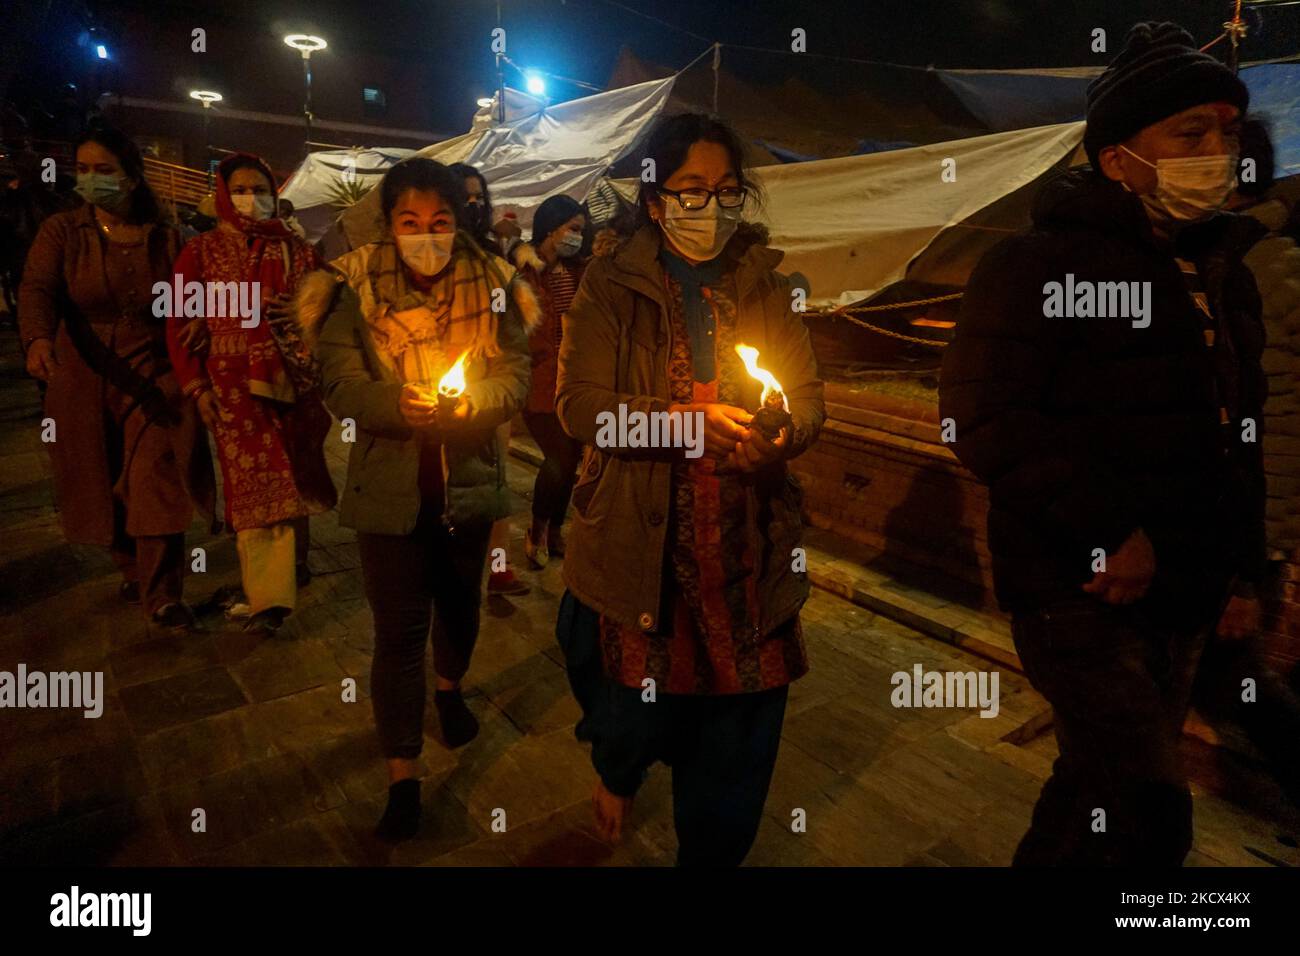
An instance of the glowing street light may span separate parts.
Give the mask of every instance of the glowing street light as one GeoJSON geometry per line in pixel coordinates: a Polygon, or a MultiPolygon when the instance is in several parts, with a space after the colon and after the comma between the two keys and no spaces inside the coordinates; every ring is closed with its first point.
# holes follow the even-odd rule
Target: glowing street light
{"type": "Polygon", "coordinates": [[[311,52],[327,48],[327,42],[322,38],[317,36],[301,34],[292,34],[285,37],[284,42],[289,46],[302,51],[304,58],[308,58],[311,52]]]}
{"type": "Polygon", "coordinates": [[[210,116],[212,103],[223,101],[223,95],[215,91],[203,90],[194,90],[189,93],[191,98],[201,102],[203,109],[203,128],[205,143],[205,164],[207,168],[208,188],[211,192],[213,175],[211,167],[210,116]]]}
{"type": "Polygon", "coordinates": [[[527,92],[535,96],[541,96],[545,94],[546,86],[544,79],[539,75],[535,73],[526,74],[526,86],[527,92]]]}
{"type": "Polygon", "coordinates": [[[106,46],[102,44],[96,45],[96,51],[98,58],[104,60],[108,59],[108,51],[106,46]]]}
{"type": "Polygon", "coordinates": [[[318,36],[302,34],[292,34],[284,37],[285,44],[301,52],[303,65],[305,86],[305,95],[304,114],[306,125],[307,139],[306,151],[310,152],[311,131],[312,116],[311,87],[312,79],[310,59],[312,53],[327,48],[326,40],[318,36]]]}

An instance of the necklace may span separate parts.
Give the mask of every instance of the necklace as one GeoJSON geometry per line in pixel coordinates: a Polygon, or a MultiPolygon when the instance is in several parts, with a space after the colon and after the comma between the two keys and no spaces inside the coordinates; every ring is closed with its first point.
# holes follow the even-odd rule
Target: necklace
{"type": "Polygon", "coordinates": [[[139,227],[125,222],[119,222],[113,227],[100,218],[99,211],[97,208],[94,213],[95,222],[104,235],[111,240],[115,235],[124,236],[129,240],[133,235],[137,240],[139,237],[139,227]]]}

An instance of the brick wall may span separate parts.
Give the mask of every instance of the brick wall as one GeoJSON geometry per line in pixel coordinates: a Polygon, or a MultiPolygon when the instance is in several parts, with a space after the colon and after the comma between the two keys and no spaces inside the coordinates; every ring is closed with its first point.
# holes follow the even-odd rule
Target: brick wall
{"type": "MultiPolygon", "coordinates": [[[[807,516],[813,525],[870,546],[895,575],[905,578],[912,568],[921,586],[952,588],[950,597],[990,610],[995,608],[986,533],[987,491],[939,439],[937,408],[901,407],[895,399],[876,400],[867,393],[850,393],[828,387],[828,420],[817,443],[791,466],[805,488],[807,516]]],[[[1300,658],[1300,552],[1295,552],[1264,590],[1263,650],[1279,669],[1292,667],[1300,658]]]]}
{"type": "Polygon", "coordinates": [[[927,588],[948,586],[953,597],[989,609],[994,608],[990,560],[986,539],[987,492],[938,439],[937,424],[899,418],[867,409],[830,403],[832,413],[817,443],[791,465],[805,489],[807,513],[812,524],[865,544],[879,554],[879,563],[904,581],[912,570],[927,588]]]}
{"type": "Polygon", "coordinates": [[[1262,643],[1265,654],[1281,669],[1294,666],[1300,658],[1300,549],[1291,553],[1288,560],[1279,566],[1275,580],[1270,582],[1263,599],[1262,643]]]}

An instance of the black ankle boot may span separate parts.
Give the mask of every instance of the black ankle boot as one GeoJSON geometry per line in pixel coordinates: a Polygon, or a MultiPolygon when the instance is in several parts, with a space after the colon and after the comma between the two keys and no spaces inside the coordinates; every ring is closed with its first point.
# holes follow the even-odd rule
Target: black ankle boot
{"type": "Polygon", "coordinates": [[[444,738],[449,748],[455,749],[471,741],[478,733],[479,723],[467,706],[459,689],[453,690],[436,690],[435,695],[435,703],[444,738]]]}
{"type": "Polygon", "coordinates": [[[421,814],[420,789],[420,781],[414,778],[399,781],[390,785],[386,809],[376,828],[375,835],[382,840],[395,841],[410,839],[418,832],[421,814]]]}

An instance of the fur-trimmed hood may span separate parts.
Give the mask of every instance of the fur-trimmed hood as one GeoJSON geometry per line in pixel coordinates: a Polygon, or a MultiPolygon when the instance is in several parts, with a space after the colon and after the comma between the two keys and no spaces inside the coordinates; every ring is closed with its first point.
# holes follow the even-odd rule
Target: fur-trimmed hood
{"type": "Polygon", "coordinates": [[[321,325],[333,309],[338,296],[347,282],[341,273],[329,268],[312,271],[302,278],[295,293],[293,314],[303,337],[310,347],[314,347],[321,325]]]}
{"type": "Polygon", "coordinates": [[[531,335],[541,324],[543,317],[541,304],[532,286],[516,274],[511,278],[509,286],[511,296],[519,310],[525,333],[531,335]]]}

